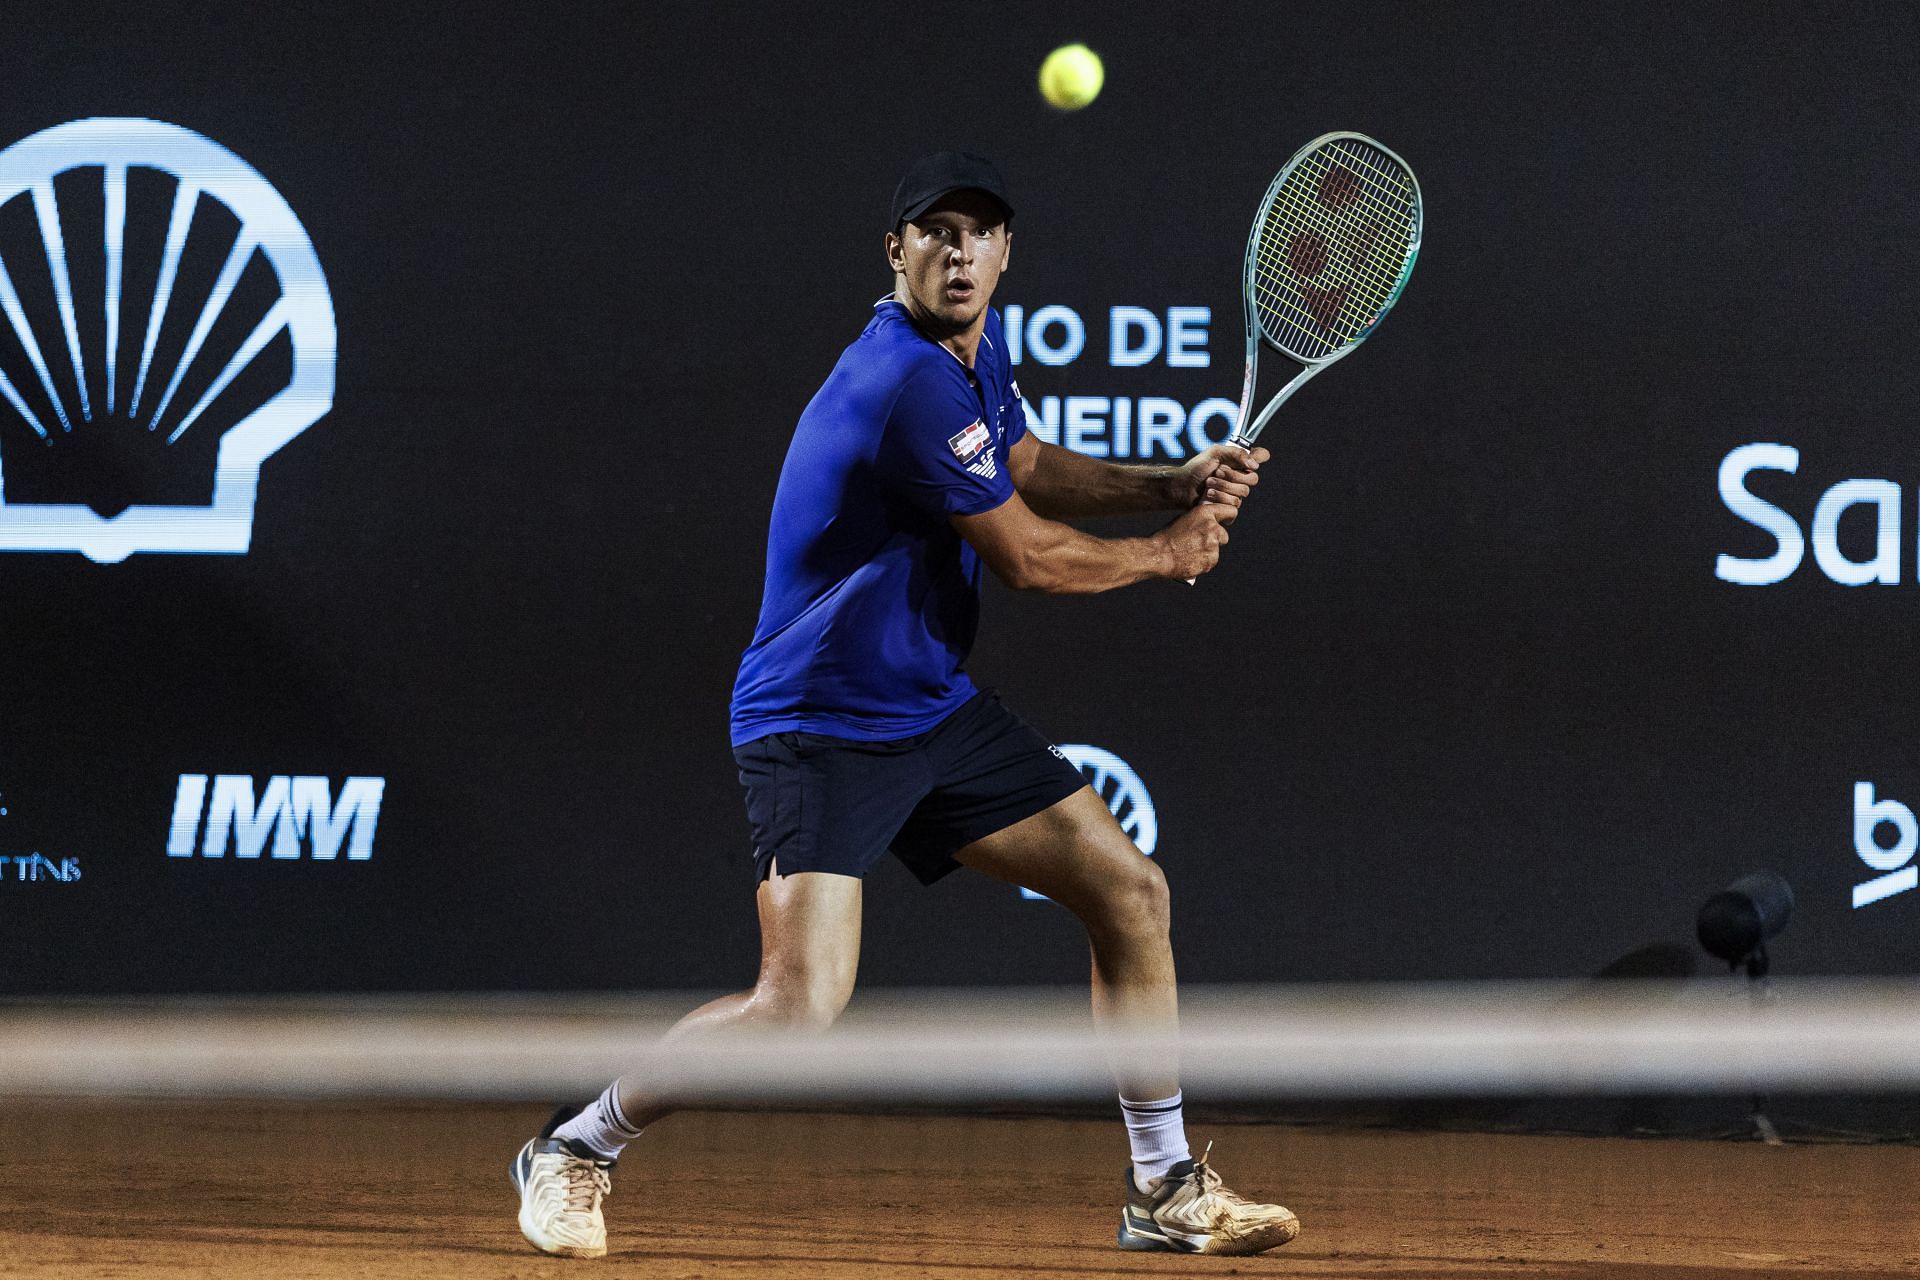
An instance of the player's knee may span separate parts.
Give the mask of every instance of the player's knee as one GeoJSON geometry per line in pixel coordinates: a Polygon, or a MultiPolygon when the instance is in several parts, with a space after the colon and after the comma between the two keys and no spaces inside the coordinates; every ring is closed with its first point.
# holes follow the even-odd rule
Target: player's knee
{"type": "Polygon", "coordinates": [[[1158,864],[1143,856],[1135,862],[1130,892],[1134,897],[1137,911],[1144,925],[1155,932],[1164,933],[1170,929],[1170,892],[1164,873],[1158,864]]]}
{"type": "Polygon", "coordinates": [[[1112,871],[1104,877],[1096,909],[1100,927],[1132,934],[1164,934],[1170,927],[1170,896],[1164,873],[1151,859],[1134,856],[1119,861],[1112,871]]]}

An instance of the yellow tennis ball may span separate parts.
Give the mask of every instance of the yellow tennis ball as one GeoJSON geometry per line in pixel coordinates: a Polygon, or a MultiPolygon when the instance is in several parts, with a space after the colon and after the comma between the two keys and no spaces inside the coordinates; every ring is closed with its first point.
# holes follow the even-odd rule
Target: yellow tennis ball
{"type": "Polygon", "coordinates": [[[1100,57],[1085,45],[1076,43],[1055,49],[1043,62],[1039,75],[1039,87],[1042,95],[1051,105],[1064,110],[1077,110],[1090,104],[1099,94],[1104,82],[1104,69],[1100,57]]]}

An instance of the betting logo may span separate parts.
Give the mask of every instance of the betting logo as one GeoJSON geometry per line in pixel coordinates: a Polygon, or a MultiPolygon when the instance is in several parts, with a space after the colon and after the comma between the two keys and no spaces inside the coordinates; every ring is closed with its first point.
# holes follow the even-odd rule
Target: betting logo
{"type": "MultiPolygon", "coordinates": [[[[1063,744],[1050,750],[1076,767],[1105,802],[1123,829],[1144,855],[1153,856],[1158,844],[1157,816],[1151,797],[1135,771],[1128,763],[1107,749],[1086,744],[1063,744]]],[[[1022,887],[1021,897],[1031,900],[1047,900],[1044,895],[1022,887]]]]}
{"type": "Polygon", "coordinates": [[[0,151],[0,541],[0,551],[79,552],[100,563],[118,562],[137,552],[244,553],[249,547],[261,464],[331,409],[335,385],[336,327],[330,293],[309,237],[288,204],[261,175],[227,148],[183,127],[144,118],[92,118],[51,127],[0,151]]]}
{"type": "Polygon", "coordinates": [[[1920,826],[1911,807],[1891,798],[1877,798],[1875,785],[1870,781],[1857,781],[1854,786],[1853,817],[1853,838],[1855,853],[1869,869],[1879,874],[1852,887],[1852,907],[1858,909],[1920,887],[1920,869],[1911,864],[1920,848],[1920,826]],[[1879,843],[1878,831],[1883,826],[1891,826],[1895,838],[1889,846],[1879,843]]]}
{"type": "MultiPolygon", "coordinates": [[[[79,857],[55,857],[37,851],[29,853],[14,853],[0,852],[0,885],[9,881],[9,867],[12,879],[14,883],[63,884],[81,881],[82,874],[79,857]]],[[[0,819],[4,819],[9,813],[5,797],[0,794],[0,819]]]]}

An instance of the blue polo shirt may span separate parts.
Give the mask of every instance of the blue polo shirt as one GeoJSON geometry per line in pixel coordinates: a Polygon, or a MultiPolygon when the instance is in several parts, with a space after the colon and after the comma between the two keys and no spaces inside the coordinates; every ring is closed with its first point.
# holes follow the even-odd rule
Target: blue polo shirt
{"type": "Polygon", "coordinates": [[[949,519],[993,510],[1013,496],[1007,452],[1025,433],[1025,413],[1012,377],[998,313],[989,312],[973,370],[914,327],[903,305],[884,299],[799,419],[782,468],[770,522],[763,600],[756,632],[741,661],[731,705],[731,738],[735,747],[774,732],[798,731],[874,741],[908,737],[932,728],[977,691],[962,668],[977,633],[981,564],[949,519]]]}

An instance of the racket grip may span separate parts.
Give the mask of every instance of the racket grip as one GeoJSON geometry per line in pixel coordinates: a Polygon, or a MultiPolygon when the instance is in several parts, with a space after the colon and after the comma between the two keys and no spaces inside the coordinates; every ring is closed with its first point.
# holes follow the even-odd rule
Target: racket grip
{"type": "MultiPolygon", "coordinates": [[[[1253,447],[1253,440],[1242,436],[1237,429],[1229,438],[1228,443],[1249,450],[1253,447]]],[[[1189,587],[1197,585],[1197,578],[1188,578],[1184,580],[1189,587]]]]}

